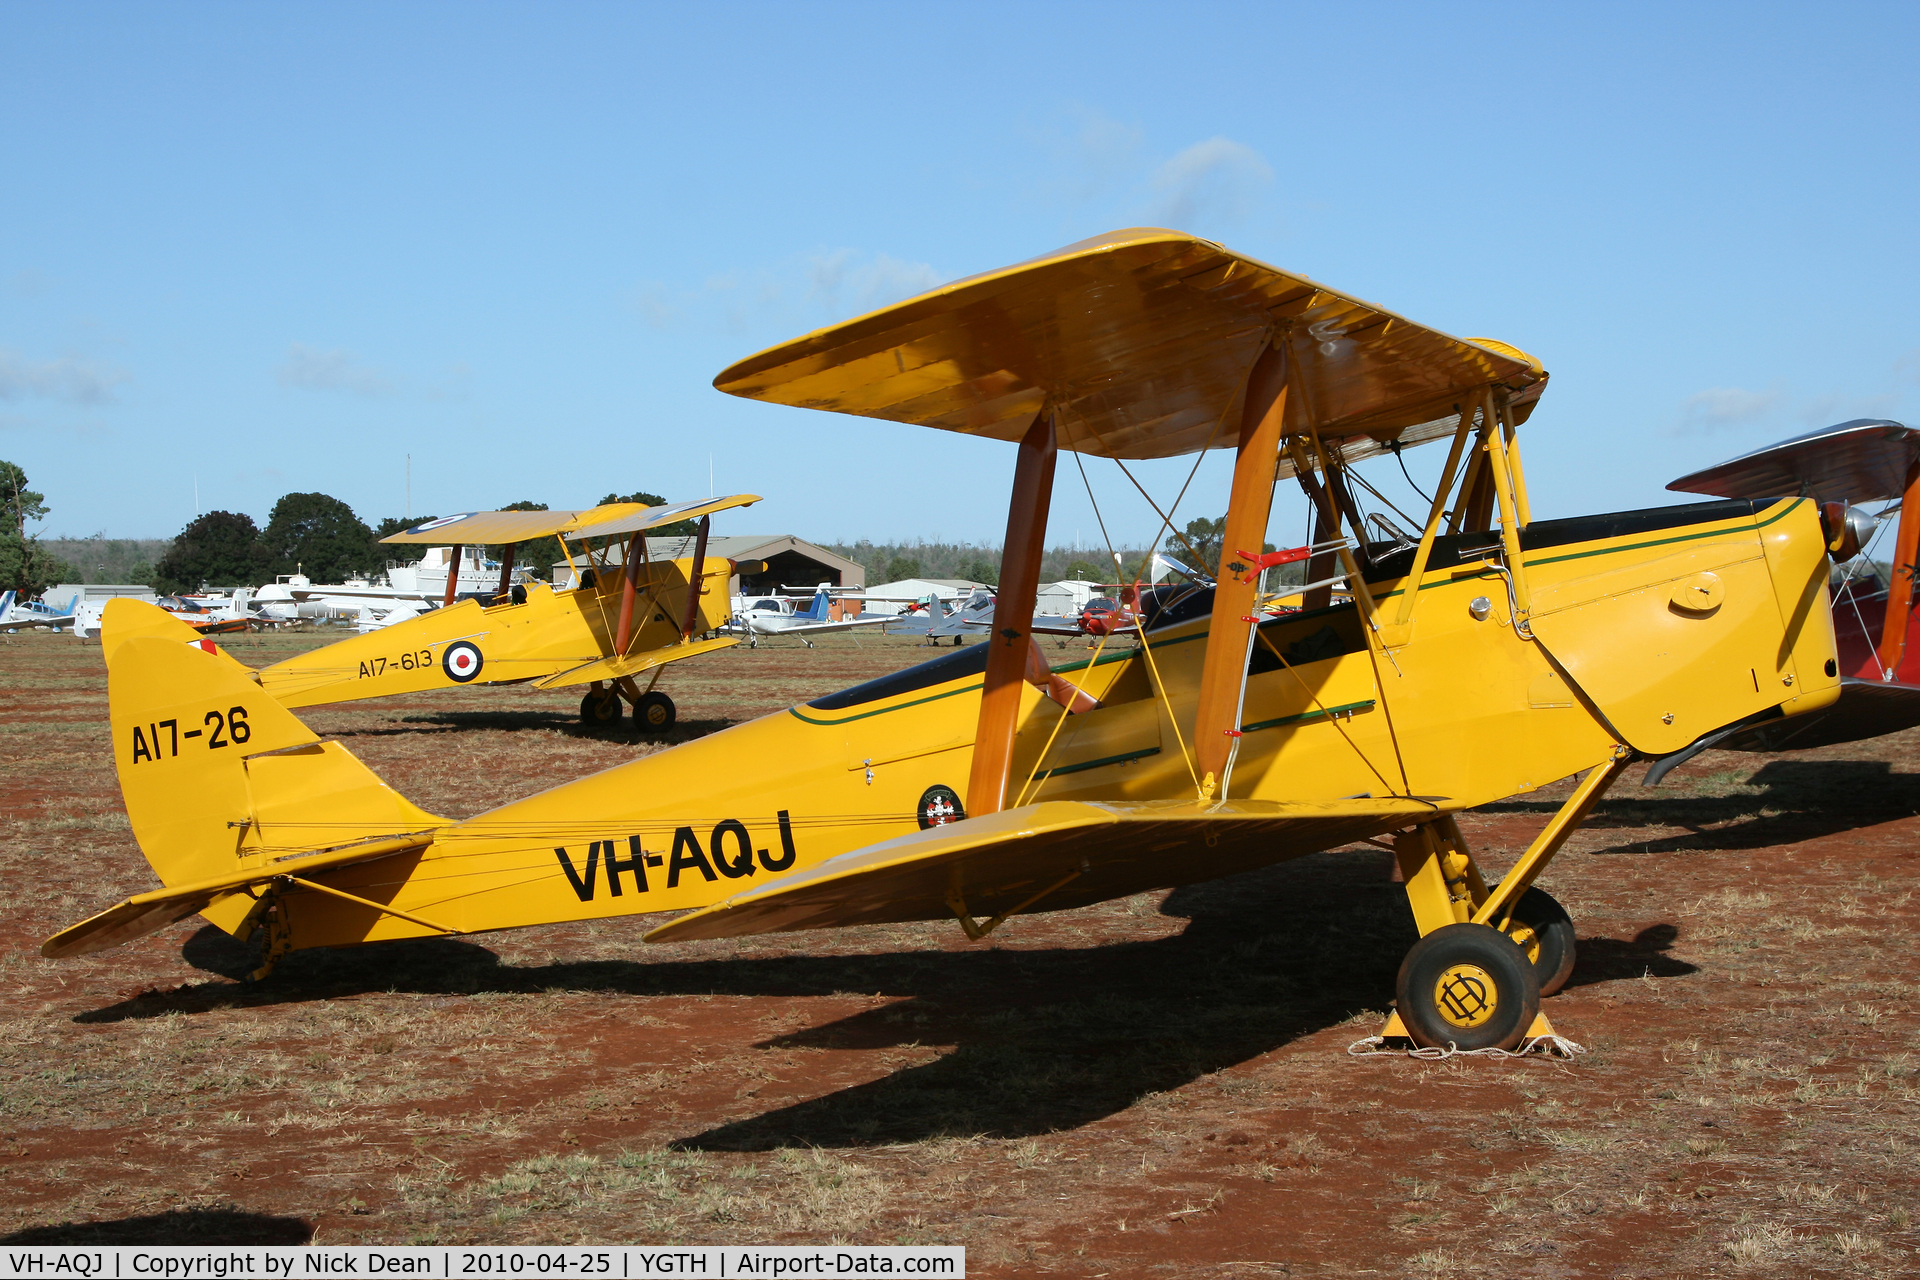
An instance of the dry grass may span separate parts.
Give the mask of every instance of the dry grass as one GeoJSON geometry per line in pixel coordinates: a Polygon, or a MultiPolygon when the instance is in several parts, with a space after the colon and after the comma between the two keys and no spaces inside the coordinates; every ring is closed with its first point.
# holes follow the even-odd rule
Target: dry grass
{"type": "MultiPolygon", "coordinates": [[[[1660,791],[1621,786],[1546,877],[1579,922],[1582,961],[1551,1017],[1592,1051],[1575,1065],[1347,1059],[1344,1044],[1376,1027],[1412,929],[1378,851],[1332,853],[1235,880],[1018,921],[981,946],[933,924],[647,949],[624,922],[293,956],[264,989],[236,983],[247,954],[191,922],[95,959],[49,964],[33,952],[40,936],[152,882],[128,834],[104,745],[98,652],[33,635],[0,639],[6,877],[1,877],[0,1232],[136,1230],[157,1238],[403,1241],[921,1241],[965,1244],[977,1274],[1146,1274],[1168,1266],[1243,1274],[1691,1274],[1901,1273],[1914,1267],[1920,964],[1911,957],[1920,802],[1920,733],[1782,760],[1711,753],[1660,791]]],[[[565,695],[494,689],[306,712],[417,802],[456,817],[661,747],[636,735],[581,733],[565,695]]],[[[911,645],[866,642],[726,653],[673,673],[685,738],[926,656],[911,645]]],[[[1522,850],[1565,786],[1464,817],[1466,834],[1495,873],[1522,850]]],[[[307,641],[273,636],[236,647],[262,662],[307,641]]]]}

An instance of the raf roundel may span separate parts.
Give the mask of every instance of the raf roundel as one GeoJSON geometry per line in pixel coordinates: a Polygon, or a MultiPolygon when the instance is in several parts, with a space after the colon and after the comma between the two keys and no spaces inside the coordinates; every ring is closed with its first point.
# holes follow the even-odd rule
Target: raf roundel
{"type": "Polygon", "coordinates": [[[467,641],[459,641],[447,646],[442,659],[443,670],[450,680],[464,684],[472,681],[481,673],[484,663],[481,652],[475,644],[467,641]]]}

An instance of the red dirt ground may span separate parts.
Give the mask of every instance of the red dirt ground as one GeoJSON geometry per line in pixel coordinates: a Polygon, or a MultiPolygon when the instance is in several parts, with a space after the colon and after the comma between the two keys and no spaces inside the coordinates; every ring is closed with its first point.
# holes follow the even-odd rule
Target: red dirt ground
{"type": "MultiPolygon", "coordinates": [[[[1590,1051],[1573,1062],[1346,1056],[1382,1019],[1412,928],[1381,851],[1362,846],[1207,885],[1016,921],[980,945],[931,924],[650,948],[628,922],[293,955],[265,985],[242,985],[248,950],[193,921],[96,958],[41,961],[40,938],[154,881],[127,832],[106,750],[99,651],[37,634],[0,640],[0,810],[11,836],[1,897],[0,1239],[24,1241],[954,1243],[978,1275],[1593,1275],[1902,1273],[1914,1269],[1916,961],[1909,944],[1920,868],[1920,734],[1778,758],[1710,753],[1655,790],[1621,786],[1545,877],[1580,925],[1580,964],[1549,1016],[1590,1051]]],[[[461,815],[659,748],[631,733],[583,733],[564,694],[466,691],[303,713],[428,809],[461,815]]],[[[909,644],[866,641],[727,652],[670,675],[685,738],[929,656],[909,644]]],[[[1462,818],[1486,866],[1507,866],[1565,792],[1565,785],[1462,818]]],[[[261,663],[301,641],[271,638],[234,647],[261,663]]]]}

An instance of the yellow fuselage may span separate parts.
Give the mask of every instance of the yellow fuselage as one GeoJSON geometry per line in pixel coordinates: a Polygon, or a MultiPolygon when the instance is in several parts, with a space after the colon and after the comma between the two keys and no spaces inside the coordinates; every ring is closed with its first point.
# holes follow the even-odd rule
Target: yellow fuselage
{"type": "MultiPolygon", "coordinates": [[[[1444,810],[1461,810],[1545,785],[1608,759],[1620,744],[1661,756],[1741,719],[1817,709],[1837,696],[1824,541],[1812,502],[1720,503],[1535,524],[1526,532],[1524,573],[1532,598],[1530,636],[1514,626],[1508,580],[1484,533],[1442,539],[1421,586],[1410,632],[1387,648],[1354,601],[1262,622],[1245,686],[1239,751],[1226,792],[1231,799],[1328,800],[1362,795],[1427,797],[1444,810]],[[1717,603],[1697,609],[1708,584],[1717,603]]],[[[779,874],[915,830],[929,788],[966,792],[986,649],[984,644],[535,795],[439,831],[430,847],[328,874],[333,886],[462,932],[696,907],[779,874]]],[[[1175,603],[1140,643],[1055,669],[1102,704],[1061,724],[1062,706],[1025,685],[1011,789],[1026,801],[1193,798],[1191,725],[1209,625],[1204,594],[1187,621],[1175,603]]],[[[294,948],[431,934],[412,921],[343,900],[301,893],[288,898],[294,948]]],[[[1376,602],[1396,600],[1405,556],[1368,574],[1376,602]]],[[[251,900],[236,893],[205,913],[227,928],[237,927],[251,900]]],[[[479,628],[512,611],[461,608],[440,619],[450,638],[463,611],[479,628]]],[[[574,611],[589,632],[604,621],[592,606],[574,611]]],[[[1136,889],[1179,882],[1161,867],[1136,889]]]]}
{"type": "MultiPolygon", "coordinates": [[[[513,683],[552,677],[613,656],[624,581],[619,565],[598,573],[590,585],[558,591],[541,582],[528,585],[524,603],[483,604],[467,601],[284,660],[257,672],[261,686],[285,707],[300,707],[478,684],[513,683]]],[[[692,559],[654,561],[640,570],[625,657],[662,650],[681,641],[692,559]]],[[[732,612],[725,585],[732,568],[725,559],[708,559],[703,567],[700,609],[691,631],[696,634],[723,626],[732,612]]],[[[609,673],[595,671],[586,678],[605,678],[609,673]]]]}

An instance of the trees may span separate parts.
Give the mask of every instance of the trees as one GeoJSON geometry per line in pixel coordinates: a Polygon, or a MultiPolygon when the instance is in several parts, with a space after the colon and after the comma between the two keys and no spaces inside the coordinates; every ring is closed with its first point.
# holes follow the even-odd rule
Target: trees
{"type": "Polygon", "coordinates": [[[965,580],[982,583],[991,586],[998,586],[998,565],[991,561],[983,558],[976,558],[965,563],[961,568],[961,577],[965,580]]]}
{"type": "MultiPolygon", "coordinates": [[[[1185,525],[1186,543],[1191,546],[1193,555],[1197,555],[1200,562],[1189,566],[1211,576],[1217,574],[1221,561],[1221,554],[1226,522],[1226,516],[1215,519],[1197,518],[1185,525]]],[[[1185,545],[1168,548],[1174,558],[1184,561],[1188,558],[1185,545]]]]}
{"type": "Polygon", "coordinates": [[[152,583],[155,589],[165,594],[199,590],[203,585],[219,587],[258,586],[270,576],[269,562],[256,525],[248,515],[215,510],[196,518],[184,528],[155,568],[152,583]]]}
{"type": "Polygon", "coordinates": [[[921,577],[921,564],[917,558],[895,556],[887,565],[886,580],[894,582],[921,577]]]}
{"type": "Polygon", "coordinates": [[[1101,567],[1086,559],[1075,559],[1063,569],[1064,578],[1068,579],[1098,582],[1104,582],[1111,570],[1103,571],[1101,567]]]}
{"type": "Polygon", "coordinates": [[[382,544],[381,539],[438,518],[431,514],[405,518],[395,517],[383,517],[371,532],[369,555],[375,568],[383,567],[389,559],[411,564],[423,558],[425,547],[421,544],[382,544]]]}
{"type": "Polygon", "coordinates": [[[36,596],[56,582],[76,578],[77,570],[44,548],[37,537],[27,535],[26,522],[43,520],[48,511],[42,494],[27,489],[27,477],[23,469],[10,462],[0,461],[0,516],[5,522],[0,527],[0,590],[13,589],[26,599],[36,596]]]}
{"type": "Polygon", "coordinates": [[[260,536],[268,561],[268,574],[303,573],[316,582],[337,582],[352,574],[370,572],[378,562],[371,550],[372,532],[344,502],[322,493],[288,493],[275,504],[267,526],[260,536]]]}

